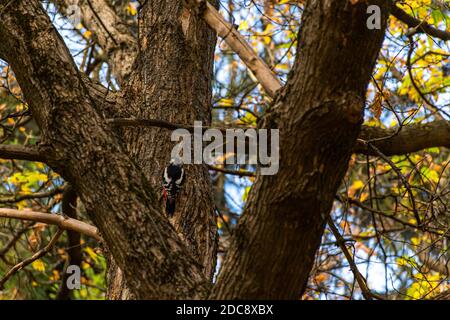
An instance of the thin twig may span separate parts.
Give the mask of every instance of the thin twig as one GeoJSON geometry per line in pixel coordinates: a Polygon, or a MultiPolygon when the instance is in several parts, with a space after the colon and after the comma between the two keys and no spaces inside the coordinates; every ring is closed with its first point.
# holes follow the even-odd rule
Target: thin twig
{"type": "Polygon", "coordinates": [[[327,221],[331,231],[336,239],[337,244],[341,249],[345,256],[348,262],[356,280],[362,292],[363,297],[368,300],[372,300],[374,298],[380,300],[385,300],[384,297],[372,292],[367,286],[367,282],[363,275],[360,273],[352,256],[348,250],[345,244],[345,239],[340,235],[339,231],[332,220],[331,216],[329,216],[327,221]]]}
{"type": "Polygon", "coordinates": [[[38,251],[30,257],[17,264],[12,268],[8,271],[8,272],[0,281],[0,290],[2,290],[6,281],[8,281],[15,273],[38,259],[43,256],[50,251],[64,231],[63,229],[59,229],[55,235],[54,235],[50,241],[45,247],[38,251]]]}
{"type": "Polygon", "coordinates": [[[389,164],[396,173],[401,180],[406,189],[408,193],[410,202],[412,206],[412,210],[418,226],[421,226],[422,223],[416,207],[415,198],[411,189],[411,187],[407,179],[401,172],[399,168],[391,161],[389,157],[385,156],[377,147],[370,143],[367,145],[378,155],[389,164]]]}

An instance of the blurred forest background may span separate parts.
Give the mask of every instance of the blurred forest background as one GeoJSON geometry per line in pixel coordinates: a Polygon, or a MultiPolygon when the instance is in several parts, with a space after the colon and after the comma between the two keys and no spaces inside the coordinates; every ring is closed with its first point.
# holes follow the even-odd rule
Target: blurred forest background
{"type": "MultiPolygon", "coordinates": [[[[354,154],[347,174],[336,197],[332,213],[335,230],[327,228],[303,299],[361,299],[362,291],[356,280],[360,276],[366,279],[368,288],[382,297],[393,299],[450,299],[450,254],[449,250],[450,208],[450,153],[448,148],[432,148],[409,154],[385,157],[354,154]],[[424,222],[417,227],[416,215],[424,222]]],[[[368,90],[364,125],[393,129],[393,134],[404,126],[436,120],[450,120],[450,43],[421,33],[409,36],[408,26],[391,16],[385,41],[368,90]]],[[[98,242],[84,236],[69,239],[65,232],[47,254],[34,261],[5,281],[0,280],[0,299],[44,299],[67,298],[69,294],[75,299],[104,299],[106,289],[106,261],[98,242]],[[70,259],[79,263],[82,270],[81,289],[68,292],[60,289],[70,259]]],[[[258,54],[284,83],[294,62],[297,34],[304,5],[303,1],[273,0],[249,0],[243,1],[221,0],[220,7],[221,14],[236,27],[258,54]]],[[[254,126],[271,102],[248,69],[222,40],[218,39],[215,55],[213,94],[213,124],[220,126],[254,126]]],[[[65,182],[47,166],[38,162],[0,159],[0,207],[60,213],[65,182]]],[[[241,214],[253,179],[251,166],[225,166],[222,171],[210,171],[217,206],[220,241],[218,268],[227,249],[229,237],[241,214]]],[[[53,1],[44,2],[50,18],[68,46],[77,64],[88,76],[101,82],[112,91],[119,89],[104,55],[91,31],[82,23],[74,25],[58,11],[53,1]]],[[[14,75],[8,65],[0,60],[0,140],[2,144],[36,144],[40,137],[38,128],[30,114],[14,75]]],[[[0,218],[0,279],[14,266],[48,244],[55,227],[39,223],[0,218]]],[[[448,1],[432,0],[407,0],[398,4],[405,12],[442,30],[450,30],[450,10],[448,1]]],[[[111,5],[135,33],[139,2],[124,0],[110,0],[111,5]]],[[[76,207],[79,220],[90,221],[79,202],[76,207]]]]}

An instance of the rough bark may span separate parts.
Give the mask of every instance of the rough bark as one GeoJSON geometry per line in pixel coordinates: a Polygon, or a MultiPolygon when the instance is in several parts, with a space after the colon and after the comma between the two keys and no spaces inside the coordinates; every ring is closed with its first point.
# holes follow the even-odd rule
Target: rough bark
{"type": "MultiPolygon", "coordinates": [[[[181,1],[152,1],[143,7],[140,24],[142,28],[140,42],[142,54],[139,60],[139,70],[129,85],[125,97],[130,103],[127,110],[138,118],[149,119],[155,118],[177,123],[193,125],[195,120],[202,121],[206,126],[211,124],[211,92],[213,56],[216,37],[201,19],[192,15],[181,25],[183,7],[181,1]]],[[[216,240],[216,226],[209,174],[205,165],[186,165],[186,179],[178,202],[174,220],[175,227],[189,245],[194,255],[204,267],[204,274],[211,279],[215,266],[216,240]]],[[[132,128],[125,131],[124,139],[131,156],[140,166],[155,189],[161,191],[161,173],[170,160],[170,154],[175,142],[170,142],[170,131],[157,128],[132,128]]]]}
{"type": "MultiPolygon", "coordinates": [[[[136,72],[125,90],[124,100],[128,102],[123,109],[123,114],[143,119],[160,119],[175,123],[193,125],[195,120],[201,121],[206,125],[210,125],[211,119],[210,109],[213,55],[216,38],[214,34],[199,17],[192,15],[187,16],[181,1],[150,1],[141,9],[139,46],[141,54],[138,59],[136,72]]],[[[178,200],[176,212],[172,223],[189,250],[202,267],[205,276],[211,280],[215,269],[217,245],[217,230],[214,212],[214,205],[207,167],[203,165],[186,165],[186,180],[178,200]]],[[[123,139],[131,158],[136,161],[155,190],[161,192],[161,173],[170,160],[170,153],[175,143],[170,141],[170,131],[158,128],[136,128],[122,129],[123,139]]],[[[109,270],[110,298],[128,299],[133,297],[121,279],[122,274],[121,270],[109,270]]],[[[164,211],[162,205],[160,211],[164,211]]]]}
{"type": "Polygon", "coordinates": [[[129,157],[122,146],[120,137],[111,130],[102,117],[95,110],[94,103],[67,49],[38,1],[34,0],[15,1],[14,6],[5,6],[8,1],[0,1],[3,8],[0,26],[0,50],[14,70],[34,117],[42,132],[42,142],[40,147],[57,160],[53,166],[76,190],[106,242],[115,260],[122,269],[137,298],[192,298],[204,296],[208,288],[208,282],[201,272],[201,268],[158,208],[155,192],[133,159],[129,157]]]}
{"type": "Polygon", "coordinates": [[[346,171],[349,159],[361,126],[366,89],[384,36],[387,16],[387,10],[381,1],[368,1],[382,6],[383,18],[383,30],[368,30],[366,26],[366,12],[367,4],[359,2],[354,4],[346,0],[318,0],[308,1],[303,15],[296,62],[288,82],[276,99],[272,112],[266,120],[266,126],[280,128],[280,166],[278,174],[273,176],[258,176],[252,189],[243,215],[237,227],[225,261],[212,294],[212,298],[229,299],[297,299],[304,290],[336,191],[346,171]]]}
{"type": "MultiPolygon", "coordinates": [[[[359,137],[361,139],[365,141],[370,141],[384,154],[388,156],[405,154],[422,150],[423,149],[434,147],[450,147],[450,123],[445,120],[438,120],[428,123],[421,123],[404,126],[399,131],[396,129],[384,129],[377,127],[372,127],[364,126],[359,137]]],[[[354,150],[357,153],[362,153],[366,154],[377,155],[361,141],[356,146],[354,150]]]]}

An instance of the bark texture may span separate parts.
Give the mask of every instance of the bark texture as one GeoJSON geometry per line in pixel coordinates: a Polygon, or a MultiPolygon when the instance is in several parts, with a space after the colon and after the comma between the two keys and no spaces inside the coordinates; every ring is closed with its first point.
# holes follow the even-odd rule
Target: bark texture
{"type": "MultiPolygon", "coordinates": [[[[124,99],[127,103],[116,115],[131,116],[142,119],[160,119],[175,123],[193,125],[197,119],[205,125],[211,125],[211,90],[214,47],[216,40],[215,35],[198,16],[186,14],[181,1],[150,1],[142,9],[139,24],[141,29],[139,43],[141,53],[136,64],[137,69],[125,90],[124,99]]],[[[201,266],[206,278],[211,279],[215,270],[217,246],[217,233],[211,185],[206,165],[185,165],[186,179],[181,193],[177,201],[176,213],[171,222],[191,253],[201,266]]],[[[170,160],[171,151],[175,143],[170,141],[170,131],[158,128],[132,128],[120,130],[123,140],[130,157],[136,161],[157,194],[161,204],[160,211],[164,212],[161,196],[161,173],[170,160]]],[[[110,270],[109,298],[127,299],[132,297],[121,279],[121,270],[110,270]]]]}
{"type": "Polygon", "coordinates": [[[287,84],[276,99],[272,112],[266,119],[266,126],[280,128],[280,166],[278,174],[273,176],[258,176],[252,189],[243,215],[240,220],[212,296],[219,299],[297,299],[304,290],[336,191],[346,171],[350,156],[361,126],[367,85],[384,37],[387,13],[382,1],[369,1],[382,6],[383,26],[381,30],[368,30],[366,26],[367,16],[366,12],[367,4],[359,2],[353,5],[349,0],[317,0],[308,1],[303,15],[296,62],[287,84]]]}
{"type": "MultiPolygon", "coordinates": [[[[437,120],[432,122],[415,124],[404,126],[399,130],[395,129],[384,129],[377,127],[371,127],[365,126],[362,130],[359,138],[365,141],[370,141],[384,154],[388,156],[405,154],[418,151],[424,149],[434,147],[450,147],[450,123],[445,120],[437,120]]],[[[354,152],[377,155],[363,143],[358,143],[355,148],[354,152]]]]}
{"type": "MultiPolygon", "coordinates": [[[[138,118],[147,119],[158,119],[191,125],[197,120],[206,125],[211,124],[211,92],[213,56],[216,37],[200,18],[190,15],[182,25],[183,5],[181,1],[151,1],[142,8],[140,25],[142,30],[139,42],[142,54],[139,58],[137,72],[126,89],[125,100],[129,102],[126,112],[138,118]]],[[[215,268],[216,244],[216,225],[211,187],[207,167],[203,165],[186,165],[186,179],[180,196],[177,201],[177,206],[173,222],[177,231],[187,243],[192,253],[204,268],[204,273],[208,278],[212,277],[215,268]]],[[[140,128],[124,129],[124,140],[130,155],[139,165],[155,190],[162,194],[161,173],[170,160],[171,151],[176,142],[170,142],[170,131],[158,128],[140,128]]]]}
{"type": "Polygon", "coordinates": [[[56,160],[51,165],[73,186],[102,235],[137,298],[198,298],[204,296],[208,288],[208,283],[201,270],[201,266],[191,255],[173,228],[159,210],[157,196],[135,161],[129,157],[122,145],[121,139],[105,122],[101,115],[96,112],[95,102],[77,70],[67,49],[38,1],[34,0],[21,0],[10,6],[5,6],[8,1],[1,1],[3,18],[0,27],[0,40],[3,44],[0,49],[14,70],[34,117],[42,132],[42,142],[39,148],[56,160]],[[14,48],[15,52],[4,49],[14,48]]]}

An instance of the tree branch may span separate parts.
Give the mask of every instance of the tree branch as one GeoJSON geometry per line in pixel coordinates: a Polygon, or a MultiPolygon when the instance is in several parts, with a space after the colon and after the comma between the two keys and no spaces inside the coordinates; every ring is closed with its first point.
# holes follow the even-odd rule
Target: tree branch
{"type": "Polygon", "coordinates": [[[218,35],[224,39],[224,40],[230,47],[242,60],[245,64],[252,72],[258,80],[269,96],[274,97],[276,92],[281,88],[281,83],[277,77],[261,58],[257,56],[251,47],[231,23],[227,22],[222,16],[208,1],[202,0],[185,0],[187,6],[194,14],[199,13],[211,28],[216,31],[218,35]]]}
{"type": "Polygon", "coordinates": [[[330,215],[328,218],[328,224],[333,234],[336,239],[336,242],[341,249],[349,264],[352,272],[362,292],[363,297],[368,300],[372,300],[374,298],[380,300],[385,300],[383,297],[373,292],[368,288],[366,279],[364,277],[359,271],[355,262],[352,255],[346,247],[345,240],[339,232],[332,219],[330,215]]]}
{"type": "Polygon", "coordinates": [[[28,231],[34,224],[36,222],[28,222],[24,227],[17,231],[11,239],[0,251],[0,258],[4,260],[5,260],[5,256],[8,251],[15,245],[22,235],[28,231]]]}
{"type": "MultiPolygon", "coordinates": [[[[94,33],[96,41],[105,53],[112,68],[112,72],[120,84],[123,84],[132,72],[132,67],[137,54],[137,41],[129,29],[129,27],[115,12],[108,1],[102,0],[86,0],[77,2],[82,14],[82,20],[86,27],[94,33]]],[[[74,2],[70,0],[53,0],[61,13],[64,14],[67,7],[74,2]]]]}
{"type": "MultiPolygon", "coordinates": [[[[405,154],[422,150],[427,148],[438,147],[445,147],[450,148],[450,122],[443,120],[438,120],[428,123],[421,123],[403,126],[397,134],[395,129],[384,129],[379,127],[363,126],[356,145],[355,144],[354,153],[377,155],[374,151],[368,148],[367,141],[376,146],[384,155],[388,156],[405,154]]],[[[143,126],[164,128],[169,130],[184,129],[193,134],[195,126],[181,124],[157,119],[116,118],[114,119],[107,119],[107,122],[115,126],[143,126]]],[[[245,129],[247,128],[219,127],[213,127],[202,125],[202,130],[213,129],[219,130],[225,134],[227,129],[245,129]]]]}
{"type": "Polygon", "coordinates": [[[208,169],[215,171],[220,172],[227,174],[239,176],[251,177],[255,177],[256,175],[254,172],[242,170],[232,170],[218,167],[210,165],[208,165],[208,169]]]}
{"type": "Polygon", "coordinates": [[[62,193],[64,189],[64,187],[57,187],[50,190],[41,192],[29,193],[23,194],[1,195],[0,198],[0,203],[13,203],[29,199],[37,199],[53,197],[55,195],[62,193]]]}
{"type": "Polygon", "coordinates": [[[38,251],[30,257],[17,264],[7,272],[7,273],[0,281],[0,289],[1,291],[4,287],[5,282],[9,280],[15,273],[38,259],[43,256],[51,250],[56,243],[59,238],[62,234],[63,230],[59,229],[49,242],[45,247],[38,251]]]}
{"type": "MultiPolygon", "coordinates": [[[[379,127],[363,126],[356,145],[355,144],[354,153],[373,155],[378,155],[366,145],[368,141],[375,145],[385,156],[400,155],[415,152],[425,149],[435,147],[443,147],[450,148],[450,123],[445,120],[437,120],[429,123],[421,123],[403,126],[398,134],[392,135],[396,132],[396,128],[384,129],[379,127]]],[[[46,162],[49,158],[44,152],[40,152],[38,147],[34,146],[6,145],[0,145],[0,158],[46,162]]],[[[194,126],[172,123],[164,120],[152,119],[117,118],[115,119],[106,119],[107,123],[117,126],[144,126],[164,128],[170,130],[185,129],[190,132],[194,132],[194,126]]],[[[223,134],[228,129],[238,129],[236,128],[217,128],[206,126],[202,126],[203,130],[212,128],[220,130],[223,134]]]]}
{"type": "Polygon", "coordinates": [[[0,144],[0,158],[5,159],[11,159],[24,160],[40,162],[46,162],[47,160],[45,155],[39,151],[38,147],[34,146],[10,145],[0,144]]]}
{"type": "Polygon", "coordinates": [[[85,235],[93,238],[100,242],[101,238],[97,229],[97,228],[84,222],[74,219],[70,218],[66,218],[60,215],[56,214],[43,213],[39,212],[24,210],[18,210],[6,208],[0,208],[0,217],[17,219],[38,222],[53,225],[55,225],[64,230],[71,230],[85,235]]]}
{"type": "Polygon", "coordinates": [[[449,121],[443,120],[438,120],[428,123],[421,123],[403,126],[399,133],[393,136],[397,129],[383,129],[379,127],[375,127],[363,126],[356,145],[353,152],[372,155],[378,154],[366,144],[369,142],[381,151],[385,156],[400,155],[415,152],[428,148],[437,147],[443,147],[450,148],[450,125],[449,121]],[[386,139],[381,139],[384,137],[390,137],[386,139]]]}
{"type": "Polygon", "coordinates": [[[437,29],[431,25],[424,21],[422,21],[411,16],[403,10],[396,5],[395,3],[390,0],[387,1],[390,1],[390,6],[391,14],[399,20],[406,24],[411,28],[415,29],[415,33],[424,33],[429,35],[446,41],[450,40],[450,32],[445,31],[437,29]]]}
{"type": "MultiPolygon", "coordinates": [[[[176,123],[173,123],[165,120],[153,119],[129,118],[115,118],[113,119],[107,119],[106,122],[115,126],[120,126],[129,127],[134,126],[155,127],[162,128],[170,130],[184,129],[194,134],[195,126],[176,123]]],[[[223,127],[213,127],[205,125],[201,125],[201,130],[214,129],[218,130],[225,134],[227,129],[246,129],[248,128],[231,127],[227,128],[223,127]]]]}

